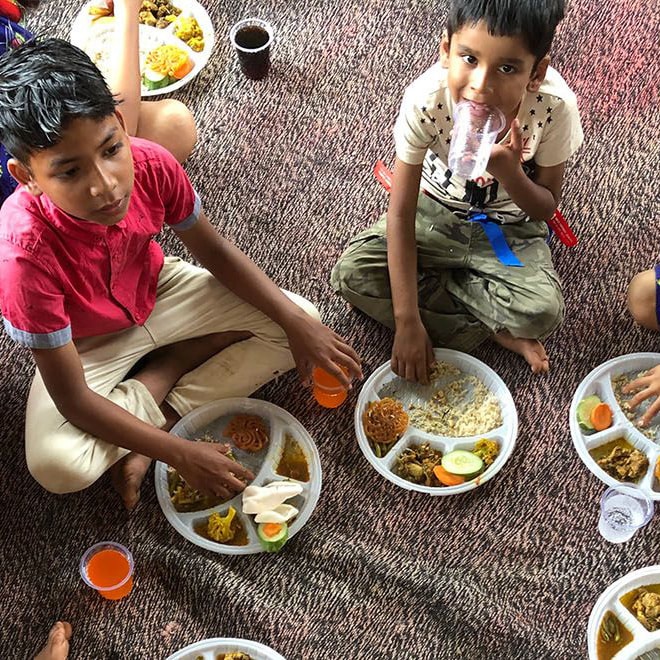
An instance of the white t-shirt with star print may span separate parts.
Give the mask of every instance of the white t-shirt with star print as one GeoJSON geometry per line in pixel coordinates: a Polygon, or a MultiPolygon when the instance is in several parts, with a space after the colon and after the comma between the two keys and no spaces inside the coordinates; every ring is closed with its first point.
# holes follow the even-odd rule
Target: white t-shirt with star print
{"type": "MultiPolygon", "coordinates": [[[[409,164],[416,165],[423,163],[422,188],[461,217],[470,209],[483,209],[489,216],[506,223],[524,220],[528,217],[511,199],[506,190],[487,172],[472,182],[452,173],[447,166],[454,106],[446,81],[448,71],[437,62],[406,89],[394,131],[397,158],[409,164]]],[[[517,116],[522,130],[523,148],[523,168],[527,174],[532,174],[534,164],[545,167],[550,167],[564,162],[578,149],[584,139],[575,95],[557,71],[549,67],[545,79],[537,92],[527,92],[520,106],[517,116]]],[[[507,142],[510,136],[508,131],[500,142],[507,142]]]]}

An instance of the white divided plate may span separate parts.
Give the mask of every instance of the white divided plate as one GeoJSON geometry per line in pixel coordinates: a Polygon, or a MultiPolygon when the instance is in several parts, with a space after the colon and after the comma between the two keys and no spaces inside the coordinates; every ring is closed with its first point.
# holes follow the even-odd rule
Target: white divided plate
{"type": "MultiPolygon", "coordinates": [[[[182,15],[195,17],[202,30],[204,41],[204,49],[196,53],[184,42],[174,35],[172,26],[163,29],[139,24],[139,50],[140,70],[142,73],[147,53],[163,44],[177,45],[188,53],[195,65],[191,72],[180,80],[157,90],[148,90],[142,87],[142,96],[146,97],[170,93],[184,86],[198,74],[207,63],[214,45],[214,31],[208,12],[195,0],[170,0],[172,4],[182,10],[182,15]]],[[[70,42],[85,51],[96,64],[107,79],[107,73],[111,64],[109,60],[110,54],[109,46],[113,37],[114,26],[108,22],[95,23],[88,11],[90,6],[97,3],[92,0],[85,4],[74,20],[71,31],[70,42]]]]}
{"type": "Polygon", "coordinates": [[[243,652],[249,655],[252,660],[286,660],[283,656],[263,644],[248,640],[233,638],[214,638],[201,641],[188,646],[170,656],[165,660],[197,660],[201,658],[204,660],[215,660],[220,653],[243,652]]]}
{"type": "Polygon", "coordinates": [[[389,361],[376,370],[365,383],[361,391],[355,411],[354,421],[359,445],[368,462],[385,478],[403,488],[438,496],[453,495],[469,491],[483,484],[499,472],[512,453],[517,436],[518,426],[517,412],[510,392],[499,376],[484,363],[467,354],[453,350],[435,348],[434,353],[437,361],[457,366],[464,374],[478,377],[490,391],[495,394],[500,403],[503,423],[500,427],[479,435],[462,437],[449,437],[430,434],[409,425],[404,434],[383,458],[377,458],[363,430],[362,417],[368,402],[380,400],[379,392],[385,387],[400,386],[401,392],[419,390],[424,390],[424,386],[417,386],[401,379],[393,372],[389,361]],[[415,484],[395,474],[392,470],[397,457],[408,446],[428,442],[430,446],[443,454],[456,449],[473,450],[476,441],[483,438],[496,440],[501,447],[495,462],[476,478],[459,485],[438,487],[415,484]]]}
{"type": "MultiPolygon", "coordinates": [[[[230,444],[236,459],[256,475],[251,484],[261,486],[273,481],[284,481],[288,479],[275,472],[284,447],[285,435],[289,434],[298,442],[306,457],[310,478],[309,482],[299,482],[303,487],[303,493],[286,502],[299,509],[299,513],[289,527],[289,538],[293,537],[307,521],[315,508],[320,494],[322,477],[319,453],[311,437],[302,424],[286,411],[268,402],[247,398],[228,398],[206,404],[186,415],[171,429],[173,434],[192,440],[208,433],[219,441],[230,444]],[[238,449],[222,433],[230,419],[237,414],[256,415],[266,420],[269,426],[270,443],[263,451],[251,454],[238,449]]],[[[257,527],[253,516],[242,513],[242,494],[215,506],[196,512],[179,512],[173,506],[168,489],[167,464],[157,461],[155,469],[155,487],[159,503],[167,519],[178,532],[191,542],[214,552],[234,555],[258,553],[264,551],[257,537],[257,527]],[[230,505],[234,507],[248,537],[247,545],[234,545],[222,544],[203,537],[195,531],[194,526],[206,520],[210,514],[217,511],[225,515],[230,505]]]]}
{"type": "Polygon", "coordinates": [[[589,619],[587,632],[589,660],[598,660],[597,649],[597,640],[601,623],[606,612],[612,612],[632,635],[633,639],[619,650],[612,660],[634,660],[643,654],[660,649],[660,631],[649,632],[623,604],[620,600],[622,596],[640,587],[655,584],[660,584],[660,565],[655,565],[631,572],[615,582],[603,592],[592,609],[589,619]]]}
{"type": "MultiPolygon", "coordinates": [[[[660,500],[660,491],[654,490],[654,477],[653,472],[656,462],[660,456],[660,446],[656,443],[660,438],[660,427],[656,421],[648,428],[656,430],[656,442],[646,437],[626,416],[617,402],[611,382],[611,378],[624,374],[634,376],[640,372],[660,364],[660,353],[635,353],[611,359],[592,371],[582,382],[576,391],[570,409],[570,427],[572,439],[579,456],[592,473],[605,483],[611,486],[621,483],[602,469],[591,455],[590,451],[619,437],[623,437],[635,447],[644,453],[649,458],[649,466],[645,474],[637,484],[655,500],[660,500]],[[613,410],[613,425],[604,431],[590,434],[584,433],[579,424],[577,416],[577,405],[586,397],[595,394],[613,410]]],[[[651,402],[647,401],[640,405],[640,410],[644,411],[651,402]]]]}

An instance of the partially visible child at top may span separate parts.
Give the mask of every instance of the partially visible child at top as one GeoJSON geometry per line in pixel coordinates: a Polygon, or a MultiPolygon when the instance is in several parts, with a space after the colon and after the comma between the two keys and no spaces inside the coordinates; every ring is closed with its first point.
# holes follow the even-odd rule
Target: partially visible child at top
{"type": "Polygon", "coordinates": [[[225,497],[242,489],[251,472],[227,458],[218,444],[188,442],[166,432],[180,417],[208,401],[231,396],[246,396],[277,375],[295,366],[306,382],[314,365],[321,365],[349,387],[349,379],[337,365],[342,365],[354,379],[362,377],[358,355],[341,337],[320,322],[315,308],[302,297],[282,292],[243,252],[218,234],[205,215],[202,203],[177,160],[158,144],[127,136],[122,115],[100,73],[84,53],[61,39],[32,41],[0,58],[0,139],[14,158],[8,162],[11,173],[21,184],[0,209],[0,305],[7,334],[31,350],[37,367],[27,403],[25,438],[27,463],[32,474],[46,489],[59,493],[84,489],[112,467],[114,482],[129,509],[138,501],[140,484],[152,458],[174,465],[193,488],[225,497]],[[204,268],[166,256],[154,239],[166,223],[204,268]],[[130,373],[145,355],[148,361],[130,373]]]}
{"type": "MultiPolygon", "coordinates": [[[[142,0],[107,0],[107,5],[113,10],[115,27],[112,32],[114,41],[109,51],[114,59],[108,84],[122,102],[122,111],[128,133],[157,142],[171,151],[181,163],[190,155],[197,138],[195,122],[191,113],[184,104],[174,99],[166,99],[158,101],[141,101],[141,89],[139,65],[138,16],[142,0]]],[[[34,35],[17,21],[22,17],[23,8],[37,9],[41,0],[24,0],[19,5],[10,0],[0,0],[0,54],[18,47],[34,35]]],[[[7,169],[7,162],[10,157],[5,148],[0,145],[0,206],[16,187],[16,182],[7,169]]]]}
{"type": "Polygon", "coordinates": [[[408,379],[427,383],[435,345],[469,351],[489,337],[525,358],[535,373],[549,371],[549,360],[541,342],[560,325],[565,309],[560,285],[547,244],[547,224],[558,205],[566,161],[582,143],[583,135],[574,94],[556,71],[550,67],[548,54],[556,27],[564,13],[564,0],[452,0],[440,50],[440,60],[407,88],[394,129],[396,156],[388,211],[374,226],[353,238],[332,272],[332,286],[350,303],[395,331],[392,353],[393,371],[408,379]],[[463,99],[495,107],[505,115],[506,124],[492,149],[486,173],[472,182],[453,174],[447,166],[454,107],[463,99]],[[480,223],[467,219],[482,211],[498,228],[522,267],[507,266],[499,260],[480,223]]]}

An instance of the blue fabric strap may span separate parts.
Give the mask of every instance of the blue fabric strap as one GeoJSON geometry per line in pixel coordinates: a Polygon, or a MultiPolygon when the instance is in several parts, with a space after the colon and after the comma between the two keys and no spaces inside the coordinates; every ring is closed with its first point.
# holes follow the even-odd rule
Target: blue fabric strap
{"type": "Polygon", "coordinates": [[[516,256],[507,243],[503,232],[499,224],[489,219],[487,215],[483,213],[477,213],[471,212],[466,219],[470,222],[476,222],[481,225],[499,261],[505,265],[522,268],[523,264],[516,256]]]}

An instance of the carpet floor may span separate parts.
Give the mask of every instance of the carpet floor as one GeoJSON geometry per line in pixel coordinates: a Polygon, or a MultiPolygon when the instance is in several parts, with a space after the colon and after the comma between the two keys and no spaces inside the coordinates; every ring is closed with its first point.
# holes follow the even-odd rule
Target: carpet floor
{"type": "MultiPolygon", "coordinates": [[[[499,373],[512,392],[521,421],[516,449],[502,472],[483,487],[462,496],[433,498],[399,489],[372,470],[358,448],[352,423],[356,393],[337,411],[321,410],[290,373],[257,394],[295,414],[316,440],[325,474],[320,502],[308,524],[281,554],[231,558],[202,550],[180,537],[162,516],[149,473],[137,511],[127,515],[106,478],[80,494],[55,496],[42,491],[26,470],[23,443],[24,406],[34,367],[29,352],[0,337],[1,488],[7,505],[0,521],[2,544],[0,656],[26,659],[38,649],[54,619],[63,618],[74,624],[71,658],[156,659],[207,636],[245,637],[271,645],[289,660],[414,658],[420,660],[499,658],[559,660],[586,657],[586,624],[597,595],[626,572],[656,563],[660,526],[657,519],[625,545],[608,545],[597,533],[598,501],[604,487],[577,458],[568,430],[568,410],[573,392],[586,374],[609,357],[658,348],[658,337],[635,326],[625,310],[625,290],[632,275],[658,261],[657,214],[653,179],[660,166],[658,110],[660,7],[642,0],[573,0],[553,46],[554,63],[578,95],[586,140],[567,170],[562,208],[581,239],[575,250],[553,243],[554,260],[563,282],[567,306],[566,323],[546,342],[553,368],[547,377],[533,377],[523,362],[490,343],[474,353],[499,373]],[[130,598],[116,604],[105,602],[81,583],[76,566],[83,549],[103,538],[124,542],[136,558],[136,583],[130,598]]],[[[370,172],[376,159],[393,160],[392,128],[404,87],[434,62],[448,3],[423,0],[264,1],[206,0],[218,41],[205,71],[175,96],[190,105],[199,122],[199,144],[186,166],[213,222],[282,286],[315,301],[325,320],[359,348],[367,375],[389,358],[392,335],[333,296],[328,283],[330,271],[349,237],[375,220],[388,200],[370,172]],[[250,13],[271,20],[278,30],[271,76],[257,83],[243,79],[226,36],[232,23],[250,13]]],[[[40,34],[66,37],[79,3],[48,3],[28,21],[40,34]]],[[[167,234],[161,239],[167,251],[183,257],[183,249],[167,234]]]]}

